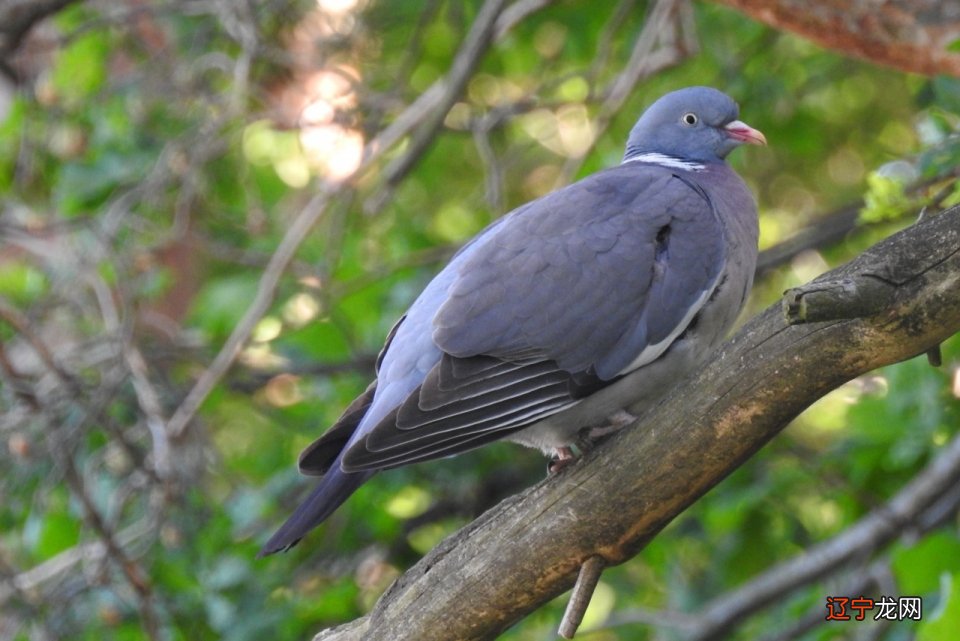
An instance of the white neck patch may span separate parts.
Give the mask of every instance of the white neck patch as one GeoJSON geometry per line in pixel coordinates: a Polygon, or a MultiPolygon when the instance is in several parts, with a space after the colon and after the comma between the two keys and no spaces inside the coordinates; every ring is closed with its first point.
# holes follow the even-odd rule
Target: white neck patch
{"type": "Polygon", "coordinates": [[[624,160],[622,164],[630,162],[641,162],[659,165],[664,167],[696,171],[704,170],[705,165],[690,161],[686,161],[676,157],[658,153],[649,152],[633,156],[624,160]]]}

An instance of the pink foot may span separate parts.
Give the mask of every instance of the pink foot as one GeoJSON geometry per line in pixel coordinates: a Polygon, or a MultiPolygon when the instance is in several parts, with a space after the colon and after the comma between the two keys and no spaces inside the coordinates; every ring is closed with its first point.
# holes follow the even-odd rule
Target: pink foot
{"type": "Polygon", "coordinates": [[[571,448],[567,446],[562,446],[557,448],[555,456],[549,462],[547,468],[549,474],[555,474],[576,462],[577,458],[571,448]]]}

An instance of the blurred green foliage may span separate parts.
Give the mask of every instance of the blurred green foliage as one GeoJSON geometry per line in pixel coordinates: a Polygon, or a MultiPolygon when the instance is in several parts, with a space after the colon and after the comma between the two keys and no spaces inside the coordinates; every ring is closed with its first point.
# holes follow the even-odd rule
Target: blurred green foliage
{"type": "MultiPolygon", "coordinates": [[[[338,82],[333,76],[304,76],[296,57],[356,82],[333,101],[347,127],[368,138],[447,71],[480,2],[374,1],[339,13],[292,0],[248,9],[126,10],[110,15],[83,5],[71,6],[52,20],[58,44],[33,83],[10,96],[0,127],[0,298],[16,309],[87,392],[62,395],[18,329],[0,320],[5,351],[45,404],[36,410],[4,379],[0,492],[0,582],[64,562],[61,572],[0,597],[0,639],[142,639],[151,634],[134,582],[115,564],[91,553],[69,556],[100,537],[54,450],[74,461],[93,506],[147,577],[157,639],[298,639],[363,614],[396,576],[443,538],[500,499],[543,477],[541,456],[508,444],[381,475],[362,488],[328,523],[287,554],[255,561],[259,546],[312,483],[295,472],[296,457],[368,383],[374,357],[391,325],[452,250],[502,213],[555,187],[572,155],[586,151],[578,176],[618,162],[626,135],[640,111],[665,91],[691,84],[717,85],[740,100],[743,119],[766,133],[770,147],[738,151],[731,161],[759,196],[763,249],[774,245],[836,207],[864,198],[863,226],[837,246],[811,248],[756,286],[750,312],[911,221],[924,205],[943,206],[957,199],[950,178],[959,158],[960,82],[911,76],[850,60],[711,4],[694,6],[699,53],[641,83],[596,142],[590,134],[600,92],[622,69],[646,17],[646,3],[557,2],[523,20],[488,52],[428,153],[394,191],[382,192],[375,172],[359,177],[353,197],[336,203],[307,239],[235,367],[213,392],[186,437],[170,444],[172,468],[161,482],[150,476],[158,447],[121,345],[134,345],[143,354],[164,415],[169,415],[246,311],[270,254],[334,160],[349,158],[349,140],[317,159],[287,111],[304,107],[298,96],[338,82]],[[471,133],[472,122],[515,103],[517,114],[489,131],[487,158],[471,133]],[[896,160],[909,167],[912,190],[880,170],[896,160]]],[[[585,621],[584,640],[675,638],[670,628],[629,621],[631,610],[695,613],[712,598],[848,527],[894,494],[960,432],[960,342],[946,343],[941,369],[915,359],[850,383],[815,404],[778,438],[672,524],[637,558],[606,573],[585,621]]],[[[931,534],[866,553],[862,563],[887,558],[894,594],[924,597],[924,621],[891,624],[882,639],[949,640],[960,626],[960,539],[956,515],[931,534]]],[[[825,613],[825,596],[843,591],[842,573],[809,586],[744,623],[733,638],[763,639],[811,612],[825,613]]],[[[504,639],[551,639],[564,605],[560,599],[507,631],[504,639]]],[[[798,639],[839,639],[862,633],[870,623],[816,626],[798,639]]]]}

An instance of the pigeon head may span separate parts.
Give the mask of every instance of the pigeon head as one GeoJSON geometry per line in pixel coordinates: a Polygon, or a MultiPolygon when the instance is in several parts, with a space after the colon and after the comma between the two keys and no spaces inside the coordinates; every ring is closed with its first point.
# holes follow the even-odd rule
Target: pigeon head
{"type": "Polygon", "coordinates": [[[656,154],[673,158],[681,161],[710,162],[720,162],[734,149],[743,143],[754,144],[766,144],[766,140],[762,133],[738,120],[739,110],[737,103],[721,91],[708,87],[690,87],[669,93],[657,100],[645,111],[631,131],[627,144],[624,161],[635,159],[642,154],[656,154]]]}

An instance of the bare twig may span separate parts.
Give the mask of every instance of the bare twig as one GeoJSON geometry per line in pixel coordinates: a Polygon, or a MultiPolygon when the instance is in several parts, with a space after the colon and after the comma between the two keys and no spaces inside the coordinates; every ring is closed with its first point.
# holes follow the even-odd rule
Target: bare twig
{"type": "Polygon", "coordinates": [[[74,462],[70,451],[64,452],[54,443],[50,449],[55,455],[73,495],[79,499],[83,509],[85,522],[93,529],[103,544],[107,559],[113,562],[121,571],[136,595],[141,619],[141,625],[148,638],[152,641],[159,641],[160,630],[159,621],[153,603],[153,591],[147,574],[139,564],[127,555],[87,491],[84,481],[74,462]]]}
{"type": "Polygon", "coordinates": [[[80,382],[69,372],[60,365],[44,342],[32,329],[30,321],[15,307],[0,296],[0,320],[6,323],[26,340],[48,370],[56,376],[73,391],[78,391],[82,388],[80,382]]]}
{"type": "Polygon", "coordinates": [[[501,12],[495,24],[494,37],[495,40],[500,40],[515,26],[530,15],[550,5],[555,0],[518,0],[512,4],[501,12]]]}
{"type": "Polygon", "coordinates": [[[573,638],[582,621],[591,599],[593,593],[601,577],[605,564],[601,556],[592,556],[585,561],[581,567],[558,631],[559,636],[568,639],[573,638]]]}
{"type": "MultiPolygon", "coordinates": [[[[416,100],[412,103],[384,129],[376,135],[366,149],[363,168],[367,166],[384,150],[392,147],[438,109],[446,93],[449,83],[448,76],[435,82],[418,96],[416,100]]],[[[525,18],[550,4],[554,0],[520,0],[502,11],[495,23],[493,41],[499,41],[517,24],[525,18]]]]}
{"type": "Polygon", "coordinates": [[[472,128],[475,145],[485,168],[486,186],[486,199],[493,213],[497,215],[504,213],[504,206],[503,171],[491,144],[489,128],[484,125],[486,119],[480,119],[472,128]]]}
{"type": "MultiPolygon", "coordinates": [[[[785,264],[804,251],[823,248],[839,242],[848,234],[868,224],[860,222],[860,212],[864,205],[863,200],[858,200],[828,213],[816,217],[812,223],[785,240],[761,252],[758,258],[756,277],[760,278],[780,266],[785,264]]],[[[935,177],[919,181],[909,186],[905,190],[908,195],[917,196],[932,186],[945,181],[950,183],[930,200],[930,207],[937,207],[946,195],[952,192],[954,181],[960,169],[953,168],[935,177]]]]}
{"type": "Polygon", "coordinates": [[[415,135],[405,153],[388,165],[384,171],[384,182],[389,188],[394,186],[405,177],[431,145],[449,110],[460,96],[467,82],[492,41],[497,19],[506,0],[486,0],[475,18],[463,44],[454,59],[442,86],[442,92],[421,128],[415,135]]]}
{"type": "Polygon", "coordinates": [[[159,394],[150,381],[146,363],[140,351],[129,342],[124,350],[124,354],[132,379],[135,392],[153,442],[153,467],[159,480],[167,478],[171,470],[170,453],[170,446],[163,416],[163,412],[159,394]]]}
{"type": "Polygon", "coordinates": [[[257,323],[270,306],[282,275],[302,242],[326,210],[328,201],[337,188],[328,186],[313,197],[292,222],[276,251],[271,258],[260,279],[257,290],[252,302],[211,364],[201,375],[169,420],[167,430],[170,438],[175,440],[181,437],[197,410],[232,363],[249,337],[257,323]]]}
{"type": "Polygon", "coordinates": [[[592,91],[596,81],[600,76],[602,70],[606,68],[613,49],[614,35],[623,25],[635,7],[637,0],[620,0],[605,24],[597,39],[597,48],[589,69],[586,75],[590,81],[592,91]]]}
{"type": "MultiPolygon", "coordinates": [[[[38,598],[42,600],[50,587],[58,584],[81,563],[101,561],[107,557],[107,549],[104,542],[100,539],[81,543],[66,549],[40,564],[20,573],[8,580],[0,583],[0,606],[18,594],[38,594],[38,598]]],[[[150,518],[145,518],[117,532],[115,539],[119,547],[125,551],[156,532],[156,523],[150,518]]]]}
{"type": "MultiPolygon", "coordinates": [[[[691,36],[682,35],[684,29],[689,28],[689,20],[684,19],[683,8],[689,0],[658,0],[650,11],[642,30],[635,41],[629,60],[604,92],[604,97],[593,123],[594,133],[592,147],[606,130],[640,80],[679,63],[694,52],[690,49],[691,36]],[[677,46],[676,40],[679,35],[684,45],[677,46]]],[[[582,165],[587,155],[586,151],[577,156],[569,158],[563,165],[558,178],[558,184],[567,184],[582,165]]]]}

